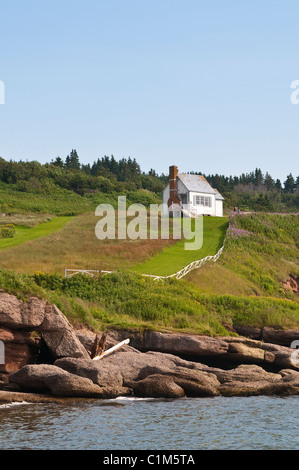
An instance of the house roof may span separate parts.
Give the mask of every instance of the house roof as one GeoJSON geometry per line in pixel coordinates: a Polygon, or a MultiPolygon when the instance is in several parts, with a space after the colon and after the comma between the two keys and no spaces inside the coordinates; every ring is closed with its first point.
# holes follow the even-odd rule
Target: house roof
{"type": "Polygon", "coordinates": [[[190,174],[180,173],[179,172],[178,177],[188,190],[194,192],[198,192],[210,194],[216,194],[216,199],[224,200],[222,199],[224,199],[216,188],[215,190],[202,175],[196,175],[190,174]]]}
{"type": "Polygon", "coordinates": [[[214,190],[216,194],[215,198],[218,200],[224,200],[223,196],[220,194],[218,190],[214,188],[214,190]]]}

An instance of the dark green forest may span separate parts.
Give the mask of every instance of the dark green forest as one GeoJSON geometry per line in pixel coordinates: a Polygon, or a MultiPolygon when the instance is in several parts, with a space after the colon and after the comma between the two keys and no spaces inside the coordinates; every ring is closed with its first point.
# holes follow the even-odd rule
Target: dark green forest
{"type": "MultiPolygon", "coordinates": [[[[163,188],[168,180],[168,174],[157,174],[154,169],[144,173],[135,158],[123,158],[119,160],[115,159],[113,155],[99,158],[91,164],[82,164],[77,152],[74,148],[65,159],[58,157],[48,163],[42,164],[36,161],[20,161],[6,160],[0,157],[0,182],[2,189],[6,187],[21,192],[50,195],[58,188],[73,192],[82,197],[91,193],[120,194],[125,191],[140,190],[146,190],[161,198],[163,188]]],[[[290,172],[285,181],[274,180],[268,172],[264,173],[257,168],[249,173],[236,175],[204,174],[190,169],[190,174],[202,174],[214,188],[218,189],[225,199],[224,205],[228,208],[236,206],[243,210],[289,212],[299,212],[299,176],[295,176],[290,172]]]]}

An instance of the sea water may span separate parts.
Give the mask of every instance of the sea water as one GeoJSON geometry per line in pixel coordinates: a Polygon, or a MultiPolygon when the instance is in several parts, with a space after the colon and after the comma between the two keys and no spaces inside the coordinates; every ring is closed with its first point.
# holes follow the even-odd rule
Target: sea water
{"type": "Polygon", "coordinates": [[[24,449],[40,450],[163,450],[299,450],[299,397],[259,397],[186,398],[174,400],[120,398],[115,400],[78,401],[66,404],[51,403],[47,404],[14,403],[0,405],[0,422],[1,426],[0,449],[26,450],[24,449]]]}

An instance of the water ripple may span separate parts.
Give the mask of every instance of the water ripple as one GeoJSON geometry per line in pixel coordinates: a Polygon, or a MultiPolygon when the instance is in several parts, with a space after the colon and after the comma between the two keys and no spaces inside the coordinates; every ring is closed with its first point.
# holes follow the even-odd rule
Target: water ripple
{"type": "Polygon", "coordinates": [[[108,400],[96,402],[77,402],[71,405],[57,404],[38,404],[14,403],[0,406],[0,420],[1,426],[0,449],[11,449],[108,450],[119,449],[186,450],[223,449],[246,450],[287,449],[294,450],[299,448],[298,433],[299,420],[298,397],[281,398],[277,397],[217,397],[213,398],[168,400],[120,398],[116,400],[108,400]]]}

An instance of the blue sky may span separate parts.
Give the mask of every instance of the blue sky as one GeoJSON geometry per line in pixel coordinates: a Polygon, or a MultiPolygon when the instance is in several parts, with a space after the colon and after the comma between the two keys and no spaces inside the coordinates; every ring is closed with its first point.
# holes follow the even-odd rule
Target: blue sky
{"type": "Polygon", "coordinates": [[[90,163],[105,155],[114,155],[116,159],[135,157],[144,172],[153,167],[158,173],[167,173],[169,165],[176,164],[180,171],[201,171],[205,173],[238,174],[251,171],[258,167],[283,181],[291,171],[295,177],[299,174],[299,105],[290,104],[291,82],[299,79],[299,1],[234,1],[168,0],[59,0],[43,1],[27,0],[1,0],[0,15],[0,79],[5,85],[5,104],[0,106],[0,156],[6,159],[37,160],[43,163],[59,156],[64,159],[72,148],[76,149],[82,163],[90,163]]]}

